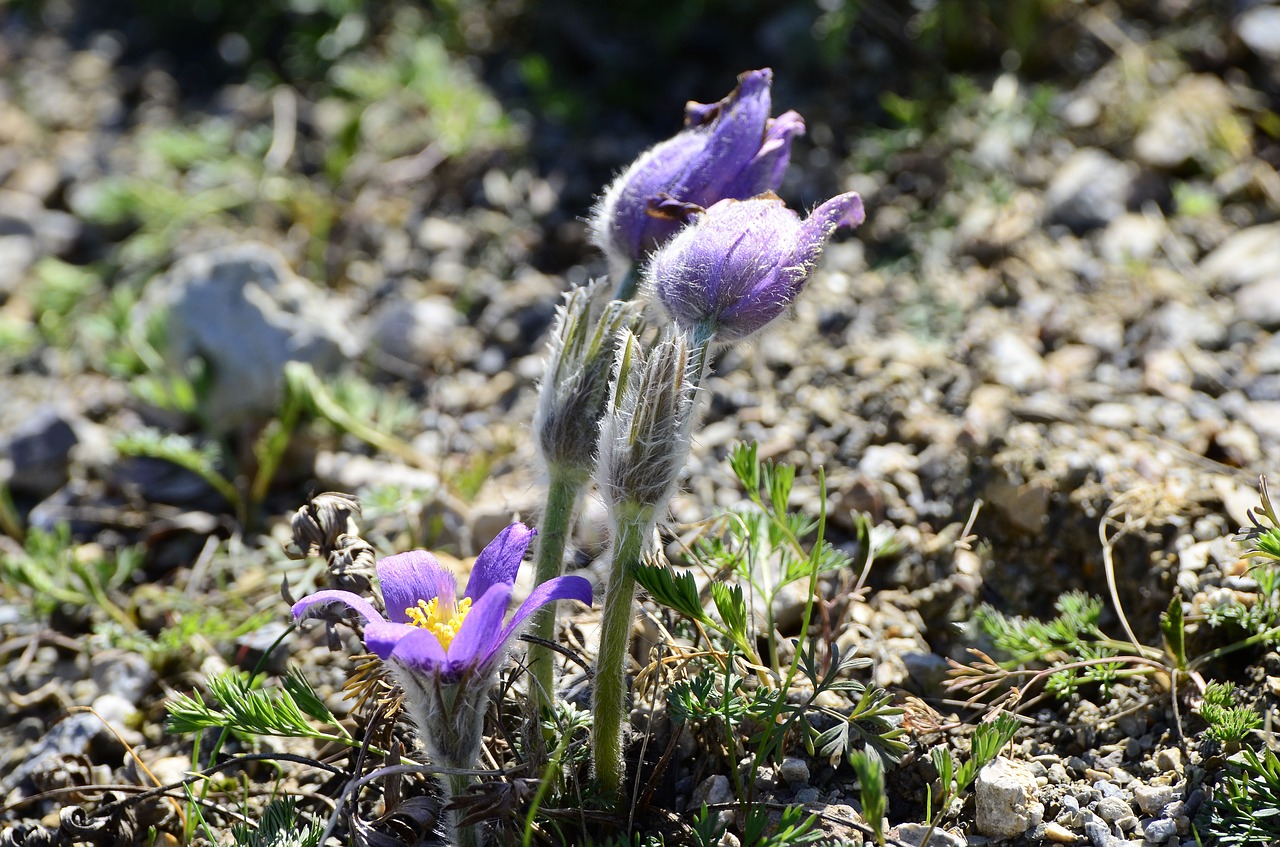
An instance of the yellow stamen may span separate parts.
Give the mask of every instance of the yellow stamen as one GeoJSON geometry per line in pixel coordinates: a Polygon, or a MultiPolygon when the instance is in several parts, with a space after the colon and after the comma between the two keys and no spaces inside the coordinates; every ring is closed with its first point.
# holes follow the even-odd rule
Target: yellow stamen
{"type": "Polygon", "coordinates": [[[426,629],[435,634],[442,647],[447,650],[451,642],[458,632],[472,604],[471,598],[464,598],[458,602],[455,609],[441,608],[438,597],[430,600],[419,600],[417,606],[405,610],[410,625],[426,629]]]}

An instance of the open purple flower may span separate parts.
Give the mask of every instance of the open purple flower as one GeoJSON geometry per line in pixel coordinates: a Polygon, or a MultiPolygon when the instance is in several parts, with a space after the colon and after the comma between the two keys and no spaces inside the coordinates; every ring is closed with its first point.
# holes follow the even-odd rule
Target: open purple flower
{"type": "Polygon", "coordinates": [[[503,530],[478,556],[462,598],[458,598],[455,577],[428,552],[419,550],[386,557],[376,564],[388,620],[378,613],[369,601],[352,592],[325,589],[305,597],[293,606],[293,613],[299,620],[333,603],[342,603],[365,619],[364,640],[369,650],[385,661],[416,674],[435,674],[448,681],[472,674],[487,678],[506,655],[506,649],[523,622],[540,607],[563,598],[591,603],[591,585],[586,579],[576,576],[562,576],[535,587],[508,622],[503,624],[516,575],[535,531],[517,522],[503,530]]]}
{"type": "Polygon", "coordinates": [[[684,131],[646,151],[607,188],[590,221],[593,240],[618,267],[637,262],[679,230],[682,222],[650,213],[650,201],[663,195],[677,202],[707,207],[724,198],[748,198],[779,187],[788,164],[792,138],[805,132],[804,120],[791,110],[775,119],[770,118],[772,71],[766,68],[740,74],[736,89],[717,104],[688,103],[684,131]]]}
{"type": "MultiPolygon", "coordinates": [[[[560,576],[536,586],[509,621],[504,621],[515,578],[535,531],[517,522],[503,530],[478,556],[462,598],[458,598],[454,575],[423,550],[386,557],[376,564],[388,621],[362,596],[343,590],[321,590],[294,604],[292,612],[299,620],[341,603],[365,620],[365,645],[388,664],[403,688],[405,709],[417,727],[432,763],[441,769],[440,780],[447,796],[460,797],[473,780],[468,772],[474,768],[482,746],[483,719],[492,683],[513,637],[534,611],[555,600],[570,599],[591,603],[591,583],[579,576],[560,576]]],[[[459,826],[459,812],[449,811],[450,843],[479,846],[482,839],[479,826],[459,826]]]]}
{"type": "Polygon", "coordinates": [[[861,197],[852,192],[836,196],[820,205],[803,221],[776,196],[768,194],[746,200],[723,200],[706,209],[691,211],[692,222],[654,254],[646,270],[647,281],[674,322],[690,336],[729,342],[751,335],[782,314],[794,300],[809,278],[826,243],[838,227],[859,225],[865,217],[861,197]]]}

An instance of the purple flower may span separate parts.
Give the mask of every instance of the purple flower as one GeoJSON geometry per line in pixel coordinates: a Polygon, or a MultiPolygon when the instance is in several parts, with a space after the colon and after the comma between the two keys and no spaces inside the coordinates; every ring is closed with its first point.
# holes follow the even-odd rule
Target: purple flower
{"type": "Polygon", "coordinates": [[[730,342],[751,335],[782,314],[794,300],[808,280],[828,239],[838,227],[859,225],[865,218],[861,197],[851,191],[824,202],[803,221],[778,198],[770,194],[746,200],[724,200],[692,214],[693,222],[652,256],[645,275],[661,303],[677,325],[692,336],[730,342]]]}
{"type": "Polygon", "coordinates": [[[646,151],[607,188],[590,221],[593,240],[618,267],[638,262],[681,228],[682,221],[650,213],[650,202],[664,196],[675,202],[707,207],[724,198],[748,198],[779,187],[789,161],[791,140],[804,132],[804,120],[793,110],[771,120],[771,69],[763,69],[740,74],[737,88],[720,102],[712,104],[688,103],[684,131],[646,151]]]}
{"type": "Polygon", "coordinates": [[[474,676],[489,677],[505,657],[508,645],[523,623],[537,608],[560,599],[575,599],[590,604],[592,591],[589,581],[579,576],[561,576],[535,587],[508,622],[504,620],[516,575],[535,531],[516,522],[501,532],[478,556],[462,597],[458,599],[455,576],[426,551],[413,551],[385,558],[376,563],[388,620],[378,613],[369,601],[351,592],[326,589],[305,597],[293,606],[293,615],[300,620],[336,602],[346,605],[365,619],[364,640],[369,650],[396,668],[417,675],[437,675],[447,683],[474,676]]]}

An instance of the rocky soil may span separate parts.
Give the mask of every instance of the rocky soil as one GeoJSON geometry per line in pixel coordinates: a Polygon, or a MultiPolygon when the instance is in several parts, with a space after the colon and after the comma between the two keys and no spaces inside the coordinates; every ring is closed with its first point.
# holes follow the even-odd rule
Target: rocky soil
{"type": "MultiPolygon", "coordinates": [[[[593,190],[645,140],[606,125],[591,142],[526,110],[510,124],[479,116],[465,151],[414,137],[421,109],[383,97],[351,128],[352,101],[233,80],[192,91],[160,54],[137,55],[120,33],[18,17],[0,26],[0,471],[9,499],[1,539],[8,585],[0,595],[0,812],[13,842],[100,796],[88,787],[141,785],[131,747],[163,782],[192,769],[190,741],[163,734],[163,700],[231,662],[251,666],[287,620],[279,582],[307,586],[318,566],[283,559],[289,514],[317,490],[353,491],[364,499],[366,535],[384,551],[422,544],[464,561],[514,515],[536,516],[541,495],[528,436],[543,339],[561,291],[604,272],[581,225],[593,190]],[[405,449],[388,449],[306,415],[269,487],[240,514],[216,486],[171,462],[122,450],[117,438],[149,428],[224,445],[221,468],[244,491],[257,470],[253,444],[288,397],[284,374],[287,362],[304,361],[405,449]],[[17,535],[69,526],[61,567],[115,568],[121,550],[138,557],[108,595],[124,619],[67,600],[45,604],[11,578],[26,554],[17,535]],[[153,646],[163,627],[213,601],[252,625],[165,649],[153,646]],[[344,132],[358,133],[340,177],[320,178],[344,132]]],[[[1158,616],[1176,594],[1194,611],[1249,598],[1256,587],[1233,537],[1280,453],[1280,6],[1207,7],[1170,1],[1138,9],[1084,3],[1054,18],[1053,69],[985,68],[947,77],[946,89],[862,112],[866,81],[797,91],[776,54],[777,104],[808,116],[811,130],[782,192],[797,206],[849,189],[863,193],[868,223],[832,245],[787,324],[719,356],[685,486],[672,508],[670,558],[690,525],[742,499],[724,459],[737,440],[758,440],[762,455],[797,466],[799,501],[816,510],[818,467],[825,469],[833,541],[851,547],[856,511],[898,538],[901,551],[873,568],[870,593],[830,624],[830,638],[875,659],[873,682],[927,704],[935,724],[912,729],[913,750],[889,776],[889,818],[901,843],[923,839],[930,747],[985,714],[946,686],[947,659],[971,662],[967,647],[991,648],[969,622],[980,602],[1014,615],[1051,616],[1058,595],[1076,589],[1107,598],[1110,567],[1127,623],[1142,643],[1159,646],[1158,616]]],[[[1196,844],[1192,826],[1218,751],[1203,741],[1193,693],[1141,678],[1103,697],[1086,687],[1065,702],[1027,692],[1023,731],[931,844],[1196,844]]],[[[866,837],[853,771],[797,752],[753,776],[764,798],[817,810],[833,840],[866,837]]],[[[1276,709],[1280,656],[1263,645],[1212,669],[1270,715],[1276,709]]],[[[725,775],[708,773],[691,750],[671,778],[671,813],[734,800],[725,775]]],[[[875,4],[851,35],[869,72],[890,76],[910,62],[875,4]]],[[[338,710],[347,661],[310,633],[287,647],[338,710]]],[[[599,504],[589,503],[576,564],[590,574],[605,531],[599,504]]],[[[739,68],[716,68],[688,96],[717,98],[739,68]]],[[[683,98],[653,87],[669,121],[649,129],[651,141],[673,129],[683,98]]],[[[173,832],[167,805],[140,807],[137,824],[173,832]]],[[[1123,622],[1108,599],[1102,629],[1123,639],[1123,622]]]]}

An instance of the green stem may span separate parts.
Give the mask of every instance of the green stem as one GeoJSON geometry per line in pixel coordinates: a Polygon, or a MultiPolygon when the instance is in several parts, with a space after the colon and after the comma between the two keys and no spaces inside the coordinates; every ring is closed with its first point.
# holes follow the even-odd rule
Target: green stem
{"type": "Polygon", "coordinates": [[[633,300],[638,291],[641,273],[640,264],[632,264],[619,281],[613,296],[613,300],[626,301],[633,300]]]}
{"type": "Polygon", "coordinates": [[[612,553],[609,581],[605,595],[598,654],[595,671],[594,706],[594,722],[591,741],[593,768],[599,788],[604,795],[615,801],[620,801],[624,767],[623,752],[623,722],[627,712],[627,690],[625,668],[632,628],[635,587],[634,567],[639,563],[652,510],[639,509],[620,522],[612,553]]]}
{"type": "MultiPolygon", "coordinates": [[[[574,475],[552,467],[543,516],[538,528],[538,543],[534,585],[539,585],[561,575],[565,549],[579,495],[584,483],[574,475]]],[[[555,699],[553,651],[545,645],[535,643],[528,646],[527,663],[531,678],[530,694],[534,717],[553,706],[555,699]]],[[[534,636],[545,641],[553,641],[555,636],[556,604],[546,606],[536,614],[530,632],[534,636]]],[[[541,731],[535,721],[533,731],[541,731]]]]}

